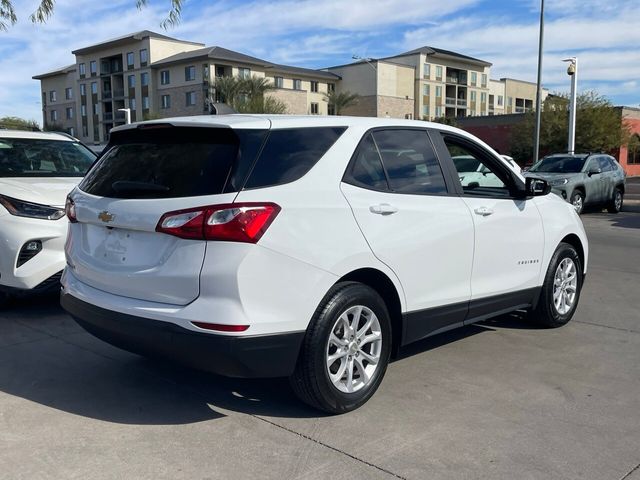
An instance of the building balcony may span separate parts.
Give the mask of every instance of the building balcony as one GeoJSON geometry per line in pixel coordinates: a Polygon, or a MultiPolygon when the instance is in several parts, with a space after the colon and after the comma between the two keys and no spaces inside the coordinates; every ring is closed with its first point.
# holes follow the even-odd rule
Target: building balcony
{"type": "Polygon", "coordinates": [[[113,113],[109,112],[105,112],[104,114],[103,112],[103,121],[105,122],[109,122],[113,120],[113,113]]]}
{"type": "Polygon", "coordinates": [[[110,91],[105,91],[103,92],[102,93],[102,100],[108,100],[112,98],[112,92],[110,91]]]}

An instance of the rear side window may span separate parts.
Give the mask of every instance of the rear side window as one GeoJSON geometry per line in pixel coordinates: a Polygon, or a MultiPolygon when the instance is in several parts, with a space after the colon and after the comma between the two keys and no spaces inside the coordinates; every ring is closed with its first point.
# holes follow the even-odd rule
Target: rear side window
{"type": "Polygon", "coordinates": [[[391,190],[397,193],[426,194],[437,194],[446,193],[446,187],[443,174],[426,131],[422,130],[405,130],[394,129],[373,132],[373,136],[376,143],[386,170],[391,190]]]}
{"type": "Polygon", "coordinates": [[[298,180],[309,171],[330,148],[347,128],[341,127],[316,127],[312,128],[279,129],[271,131],[264,147],[245,185],[247,189],[280,185],[298,180]]]}
{"type": "Polygon", "coordinates": [[[600,167],[603,172],[612,171],[614,170],[614,167],[608,157],[601,156],[600,158],[599,156],[599,163],[600,167]]]}
{"type": "Polygon", "coordinates": [[[367,134],[361,142],[356,153],[349,170],[345,176],[345,181],[355,185],[376,190],[387,191],[389,188],[378,151],[371,134],[367,134]]]}
{"type": "Polygon", "coordinates": [[[163,126],[145,129],[136,129],[114,132],[107,151],[90,171],[80,185],[81,190],[93,195],[115,198],[168,198],[211,195],[239,190],[266,134],[265,130],[234,130],[226,128],[203,128],[163,126]]]}

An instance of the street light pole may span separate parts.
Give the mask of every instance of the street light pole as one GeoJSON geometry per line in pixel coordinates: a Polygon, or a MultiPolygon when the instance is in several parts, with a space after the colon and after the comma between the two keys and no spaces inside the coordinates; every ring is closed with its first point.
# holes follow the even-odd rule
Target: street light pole
{"type": "Polygon", "coordinates": [[[353,55],[352,58],[352,59],[365,61],[367,63],[376,71],[377,71],[377,67],[376,66],[373,62],[374,59],[370,58],[365,58],[357,55],[353,55]]]}
{"type": "Polygon", "coordinates": [[[568,144],[568,153],[571,154],[575,153],[575,140],[576,116],[577,104],[576,106],[577,90],[578,60],[577,57],[571,57],[562,61],[570,62],[567,73],[571,78],[571,88],[569,112],[568,144]]]}
{"type": "Polygon", "coordinates": [[[539,35],[538,67],[537,72],[536,106],[535,117],[534,147],[533,156],[533,161],[534,165],[538,161],[539,157],[540,131],[541,119],[541,108],[542,110],[541,101],[541,78],[542,70],[543,48],[544,22],[544,0],[541,0],[539,35]]]}
{"type": "Polygon", "coordinates": [[[131,109],[129,108],[123,108],[117,110],[125,113],[126,124],[130,124],[131,122],[131,109]]]}

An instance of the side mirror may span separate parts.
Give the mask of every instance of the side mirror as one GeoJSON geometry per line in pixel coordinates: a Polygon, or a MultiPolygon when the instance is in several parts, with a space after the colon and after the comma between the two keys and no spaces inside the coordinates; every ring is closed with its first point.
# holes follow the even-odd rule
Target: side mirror
{"type": "Polygon", "coordinates": [[[603,173],[600,167],[591,167],[588,172],[588,176],[590,176],[603,173]]]}
{"type": "Polygon", "coordinates": [[[549,194],[551,191],[551,186],[546,180],[530,177],[525,178],[525,188],[527,196],[533,197],[534,196],[541,196],[549,194]]]}

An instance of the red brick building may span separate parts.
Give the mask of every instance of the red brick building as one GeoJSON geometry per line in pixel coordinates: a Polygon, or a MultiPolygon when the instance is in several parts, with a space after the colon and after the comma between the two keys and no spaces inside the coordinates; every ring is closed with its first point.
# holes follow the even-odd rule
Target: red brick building
{"type": "MultiPolygon", "coordinates": [[[[460,128],[471,133],[484,141],[502,154],[509,154],[511,150],[511,138],[513,126],[523,121],[524,114],[469,117],[457,119],[460,128]]],[[[626,123],[630,128],[633,139],[630,144],[621,146],[610,153],[616,158],[624,169],[628,176],[640,176],[640,109],[629,107],[615,107],[620,115],[621,121],[626,123]]]]}

